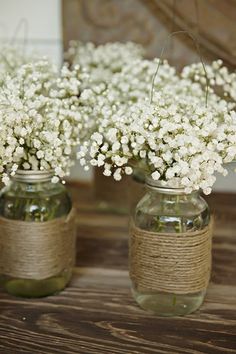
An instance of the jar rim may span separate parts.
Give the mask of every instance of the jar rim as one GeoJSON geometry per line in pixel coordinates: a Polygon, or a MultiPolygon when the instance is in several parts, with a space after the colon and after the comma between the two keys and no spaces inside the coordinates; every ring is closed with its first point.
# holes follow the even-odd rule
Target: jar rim
{"type": "Polygon", "coordinates": [[[22,182],[31,183],[35,183],[47,181],[50,181],[54,174],[54,171],[52,170],[19,170],[21,169],[17,170],[15,174],[12,178],[17,181],[22,182]]]}
{"type": "MultiPolygon", "coordinates": [[[[187,195],[192,193],[186,193],[185,188],[181,186],[182,187],[174,187],[170,185],[166,182],[161,180],[155,180],[151,177],[146,177],[145,180],[145,184],[150,188],[154,190],[158,191],[162,193],[169,194],[185,194],[187,195]]],[[[192,192],[196,192],[198,191],[194,191],[192,192]]]]}

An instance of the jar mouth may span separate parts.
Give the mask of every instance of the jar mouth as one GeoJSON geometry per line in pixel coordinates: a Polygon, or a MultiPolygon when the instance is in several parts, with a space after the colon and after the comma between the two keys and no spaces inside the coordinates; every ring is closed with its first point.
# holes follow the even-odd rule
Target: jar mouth
{"type": "Polygon", "coordinates": [[[47,170],[49,171],[43,170],[44,171],[36,170],[17,170],[15,174],[12,178],[16,181],[30,183],[34,183],[50,181],[54,174],[54,171],[52,170],[47,170]]]}
{"type": "Polygon", "coordinates": [[[189,194],[185,192],[185,188],[181,187],[174,187],[168,184],[167,182],[159,180],[158,181],[152,180],[154,179],[150,177],[146,177],[145,180],[145,184],[150,188],[154,190],[156,190],[162,193],[171,194],[189,194]]]}

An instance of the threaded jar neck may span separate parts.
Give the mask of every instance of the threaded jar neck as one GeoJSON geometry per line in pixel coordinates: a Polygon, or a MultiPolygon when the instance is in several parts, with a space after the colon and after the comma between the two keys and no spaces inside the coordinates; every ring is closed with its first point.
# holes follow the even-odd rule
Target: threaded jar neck
{"type": "Polygon", "coordinates": [[[12,177],[14,181],[26,183],[37,183],[46,182],[50,181],[54,174],[53,170],[45,171],[41,171],[35,170],[37,171],[31,170],[17,170],[15,175],[12,177]]]}
{"type": "Polygon", "coordinates": [[[197,191],[195,191],[191,193],[186,193],[184,188],[182,187],[173,187],[167,184],[166,183],[166,182],[158,180],[158,181],[153,180],[153,178],[149,176],[148,175],[145,179],[145,184],[148,189],[151,189],[156,191],[160,193],[166,194],[177,195],[190,195],[194,193],[194,194],[199,192],[197,191]]]}

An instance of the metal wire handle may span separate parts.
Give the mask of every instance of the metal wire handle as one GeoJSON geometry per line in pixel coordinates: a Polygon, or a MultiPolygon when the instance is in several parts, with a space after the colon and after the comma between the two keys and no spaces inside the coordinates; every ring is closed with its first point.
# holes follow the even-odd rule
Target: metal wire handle
{"type": "Polygon", "coordinates": [[[14,44],[17,38],[17,36],[23,26],[23,50],[24,50],[27,44],[29,35],[29,26],[28,22],[26,18],[21,18],[15,29],[15,30],[10,42],[12,46],[14,44]]]}
{"type": "MultiPolygon", "coordinates": [[[[200,22],[199,11],[198,0],[193,0],[194,6],[195,15],[196,19],[196,23],[194,24],[196,36],[200,35],[199,34],[200,22]]],[[[177,31],[177,29],[175,29],[176,21],[177,13],[176,15],[177,9],[177,0],[171,0],[173,1],[172,6],[172,10],[171,29],[170,31],[171,33],[177,31]]],[[[174,45],[173,41],[171,41],[170,46],[171,53],[174,53],[173,52],[174,45]]],[[[172,54],[171,55],[172,58],[172,54]]]]}
{"type": "Polygon", "coordinates": [[[192,39],[194,43],[200,59],[201,63],[202,64],[206,80],[205,100],[205,105],[207,108],[207,104],[209,89],[209,81],[206,70],[204,62],[202,58],[202,57],[198,41],[197,40],[194,36],[194,35],[187,31],[181,30],[182,31],[171,32],[173,33],[169,34],[161,51],[161,53],[157,68],[152,80],[152,85],[150,99],[150,103],[152,103],[153,99],[153,95],[155,80],[161,64],[163,60],[164,51],[169,43],[170,39],[175,35],[180,34],[186,34],[192,39]]]}
{"type": "MultiPolygon", "coordinates": [[[[9,42],[11,46],[14,45],[15,42],[18,34],[22,26],[23,26],[24,30],[23,45],[22,49],[23,48],[22,52],[23,54],[25,53],[25,49],[28,41],[29,28],[27,19],[25,18],[21,18],[16,27],[13,35],[10,41],[9,42]]],[[[7,57],[4,52],[0,52],[0,55],[9,67],[11,67],[7,59],[7,57]]]]}

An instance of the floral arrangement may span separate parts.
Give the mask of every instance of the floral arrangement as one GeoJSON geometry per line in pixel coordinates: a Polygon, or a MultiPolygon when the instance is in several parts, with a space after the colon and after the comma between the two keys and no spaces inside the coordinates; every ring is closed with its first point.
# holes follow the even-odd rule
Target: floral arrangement
{"type": "MultiPolygon", "coordinates": [[[[89,139],[93,132],[96,131],[101,123],[105,118],[106,113],[115,114],[122,105],[123,110],[128,110],[135,102],[149,100],[152,87],[152,81],[158,64],[158,60],[133,59],[135,60],[124,65],[122,71],[111,75],[109,82],[104,83],[104,81],[93,83],[83,90],[80,98],[82,106],[81,109],[81,115],[84,123],[83,132],[80,136],[81,143],[83,143],[85,139],[89,139]]],[[[158,76],[155,80],[154,86],[155,90],[161,90],[166,84],[172,82],[173,84],[179,79],[174,68],[168,65],[167,61],[164,61],[159,70],[158,76]]],[[[88,165],[84,167],[88,170],[88,165]]]]}
{"type": "Polygon", "coordinates": [[[68,51],[65,55],[65,59],[70,62],[72,66],[79,65],[83,70],[89,74],[89,78],[90,84],[105,82],[108,82],[114,73],[121,72],[124,66],[131,62],[135,59],[142,58],[144,54],[144,49],[141,45],[131,42],[122,43],[118,42],[107,43],[103,45],[94,46],[96,45],[91,42],[83,43],[81,42],[71,41],[70,46],[68,51]]]}
{"type": "Polygon", "coordinates": [[[134,167],[141,164],[146,173],[151,175],[154,180],[160,180],[163,184],[185,188],[187,193],[202,188],[205,194],[209,194],[215,181],[214,172],[227,174],[224,164],[233,161],[236,156],[236,115],[234,111],[235,104],[222,99],[219,95],[210,88],[206,107],[205,103],[206,93],[206,82],[197,82],[191,74],[191,68],[187,67],[179,74],[165,62],[160,65],[157,77],[154,83],[152,81],[159,60],[150,61],[137,59],[123,67],[122,71],[114,74],[106,87],[97,85],[97,90],[91,89],[85,90],[81,96],[86,114],[94,124],[85,125],[86,133],[81,142],[78,156],[81,164],[87,169],[89,165],[103,167],[105,176],[113,175],[116,180],[120,180],[123,174],[132,174],[134,167]],[[153,99],[149,100],[153,84],[153,99]]]}
{"type": "Polygon", "coordinates": [[[25,51],[21,48],[11,45],[7,44],[0,46],[0,86],[1,84],[3,79],[6,74],[6,73],[11,74],[12,74],[21,66],[27,63],[33,62],[33,61],[37,60],[37,55],[32,53],[31,54],[25,53],[25,51]]]}
{"type": "Polygon", "coordinates": [[[113,176],[116,181],[120,180],[123,174],[132,174],[134,169],[141,165],[145,173],[167,185],[184,187],[187,193],[201,188],[206,194],[210,193],[215,180],[214,172],[227,174],[224,164],[233,161],[236,156],[236,141],[235,86],[235,73],[230,73],[219,60],[206,67],[210,87],[206,106],[205,104],[206,78],[201,64],[193,64],[184,68],[180,74],[165,61],[143,59],[144,51],[142,47],[133,43],[108,43],[97,47],[91,43],[73,42],[66,56],[72,64],[71,69],[64,65],[59,73],[47,59],[33,60],[29,57],[18,55],[18,61],[10,49],[0,61],[2,76],[0,98],[0,127],[2,139],[0,145],[0,171],[6,184],[10,175],[14,175],[17,169],[36,170],[54,170],[53,182],[67,175],[73,162],[71,156],[75,146],[79,146],[78,157],[82,166],[87,170],[92,166],[104,167],[104,176],[113,176]],[[223,92],[223,99],[218,90],[219,86],[223,92]],[[153,80],[158,65],[158,73],[153,80]]]}
{"type": "MultiPolygon", "coordinates": [[[[227,99],[236,100],[236,72],[229,72],[228,67],[224,66],[222,60],[218,60],[214,61],[209,65],[205,66],[210,87],[215,91],[217,91],[221,94],[227,99]]],[[[201,63],[195,63],[185,67],[182,73],[182,78],[190,78],[194,82],[198,82],[205,87],[206,83],[206,77],[201,63]]]]}
{"type": "Polygon", "coordinates": [[[80,77],[78,66],[71,70],[64,66],[59,73],[54,65],[50,63],[47,59],[43,59],[20,66],[13,75],[8,74],[4,78],[0,92],[0,132],[1,136],[0,147],[0,172],[2,175],[2,179],[5,184],[9,181],[9,175],[14,175],[17,169],[32,170],[53,170],[55,175],[51,181],[56,182],[61,178],[69,174],[70,167],[73,163],[71,156],[73,149],[78,143],[79,139],[80,121],[81,117],[78,108],[80,103],[79,98],[81,91],[81,81],[77,78],[80,77]]]}

